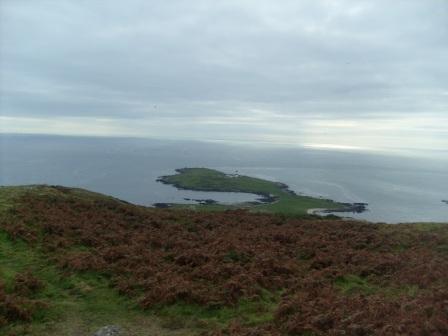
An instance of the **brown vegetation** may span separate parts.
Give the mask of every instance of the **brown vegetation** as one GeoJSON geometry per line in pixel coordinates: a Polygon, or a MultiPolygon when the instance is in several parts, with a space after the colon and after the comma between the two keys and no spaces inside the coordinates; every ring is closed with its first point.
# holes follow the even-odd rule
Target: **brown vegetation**
{"type": "Polygon", "coordinates": [[[38,310],[46,306],[44,302],[34,299],[33,297],[43,286],[42,282],[36,278],[29,272],[24,272],[16,275],[11,290],[7,291],[4,283],[0,281],[0,327],[16,321],[30,321],[37,310],[38,310]]]}
{"type": "MultiPolygon", "coordinates": [[[[119,291],[137,299],[143,307],[148,308],[180,301],[214,307],[235,304],[242,298],[257,298],[266,290],[282,294],[273,322],[256,327],[241,326],[236,322],[215,335],[448,335],[448,227],[416,228],[409,226],[390,226],[350,221],[298,219],[236,211],[209,213],[144,208],[108,199],[85,199],[74,197],[37,196],[29,193],[0,223],[1,227],[9,232],[11,236],[24,239],[31,244],[41,241],[47,252],[61,267],[69,271],[97,271],[109,276],[119,291]]],[[[24,293],[22,287],[32,289],[37,285],[18,279],[17,292],[24,293]]]]}

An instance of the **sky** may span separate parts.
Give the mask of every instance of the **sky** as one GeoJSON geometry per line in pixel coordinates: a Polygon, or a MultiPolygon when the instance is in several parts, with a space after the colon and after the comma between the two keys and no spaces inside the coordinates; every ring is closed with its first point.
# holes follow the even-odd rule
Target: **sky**
{"type": "Polygon", "coordinates": [[[447,150],[448,143],[448,0],[292,0],[272,1],[260,0],[172,0],[168,1],[142,0],[70,0],[0,0],[0,132],[138,137],[274,144],[335,149],[422,152],[447,150]]]}

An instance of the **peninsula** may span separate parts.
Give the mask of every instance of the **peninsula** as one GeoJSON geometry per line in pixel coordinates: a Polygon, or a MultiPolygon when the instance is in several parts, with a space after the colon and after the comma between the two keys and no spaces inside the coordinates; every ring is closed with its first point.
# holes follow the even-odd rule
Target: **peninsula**
{"type": "Polygon", "coordinates": [[[306,215],[312,213],[318,209],[320,213],[347,212],[361,212],[366,210],[366,204],[362,203],[342,203],[327,199],[306,196],[297,194],[289,188],[286,184],[238,174],[227,174],[213,169],[205,168],[184,168],[176,170],[176,174],[172,175],[163,176],[158,179],[159,182],[170,185],[180,189],[200,191],[227,192],[235,192],[256,194],[261,197],[259,202],[249,202],[229,205],[221,204],[214,202],[199,202],[199,204],[176,204],[158,203],[154,206],[163,207],[190,208],[204,210],[223,210],[239,208],[246,208],[255,212],[259,212],[276,213],[290,215],[306,215]]]}

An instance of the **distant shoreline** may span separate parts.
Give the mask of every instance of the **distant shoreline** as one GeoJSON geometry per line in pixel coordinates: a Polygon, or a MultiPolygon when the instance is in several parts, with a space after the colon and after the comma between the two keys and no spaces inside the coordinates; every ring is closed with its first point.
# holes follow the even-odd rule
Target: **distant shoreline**
{"type": "MultiPolygon", "coordinates": [[[[319,215],[339,213],[361,213],[367,210],[367,203],[347,203],[337,202],[330,199],[319,198],[303,195],[299,195],[290,189],[289,186],[283,183],[270,181],[238,174],[228,174],[207,168],[179,168],[175,170],[176,174],[170,175],[160,176],[156,181],[166,185],[170,185],[179,190],[183,190],[207,192],[232,192],[253,194],[261,197],[254,202],[233,203],[227,207],[236,208],[249,208],[255,211],[265,211],[273,213],[282,213],[302,215],[319,215]]],[[[200,206],[205,209],[224,207],[222,210],[227,206],[212,199],[188,199],[196,202],[195,206],[200,206]]],[[[154,203],[153,206],[161,208],[178,207],[182,207],[182,204],[174,203],[154,203]]],[[[191,203],[185,207],[192,206],[191,203]]]]}
{"type": "Polygon", "coordinates": [[[322,208],[318,208],[308,209],[308,214],[317,215],[325,214],[340,213],[358,213],[356,214],[362,213],[367,211],[367,209],[368,203],[342,203],[347,206],[346,208],[333,210],[331,209],[322,208]]]}

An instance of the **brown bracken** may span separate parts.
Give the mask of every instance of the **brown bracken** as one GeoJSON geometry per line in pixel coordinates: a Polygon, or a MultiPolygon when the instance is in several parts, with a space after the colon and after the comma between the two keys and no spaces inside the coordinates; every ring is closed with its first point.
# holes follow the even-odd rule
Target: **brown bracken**
{"type": "MultiPolygon", "coordinates": [[[[31,244],[41,242],[49,256],[67,271],[97,271],[109,276],[117,289],[122,293],[139,300],[142,307],[147,308],[180,301],[208,306],[233,306],[242,298],[256,299],[266,290],[282,294],[273,321],[252,328],[233,322],[225,330],[215,331],[216,335],[448,335],[448,226],[432,230],[414,229],[409,225],[385,225],[345,220],[303,219],[251,213],[242,210],[212,213],[139,207],[110,199],[83,199],[79,197],[40,196],[30,193],[22,198],[18,204],[0,223],[1,227],[13,237],[24,239],[31,244]],[[360,279],[365,286],[344,290],[344,281],[351,278],[360,279]]],[[[19,280],[17,290],[22,293],[23,280],[19,280]]],[[[11,314],[28,314],[20,311],[11,314]]],[[[5,296],[0,287],[0,296],[5,296]]]]}

